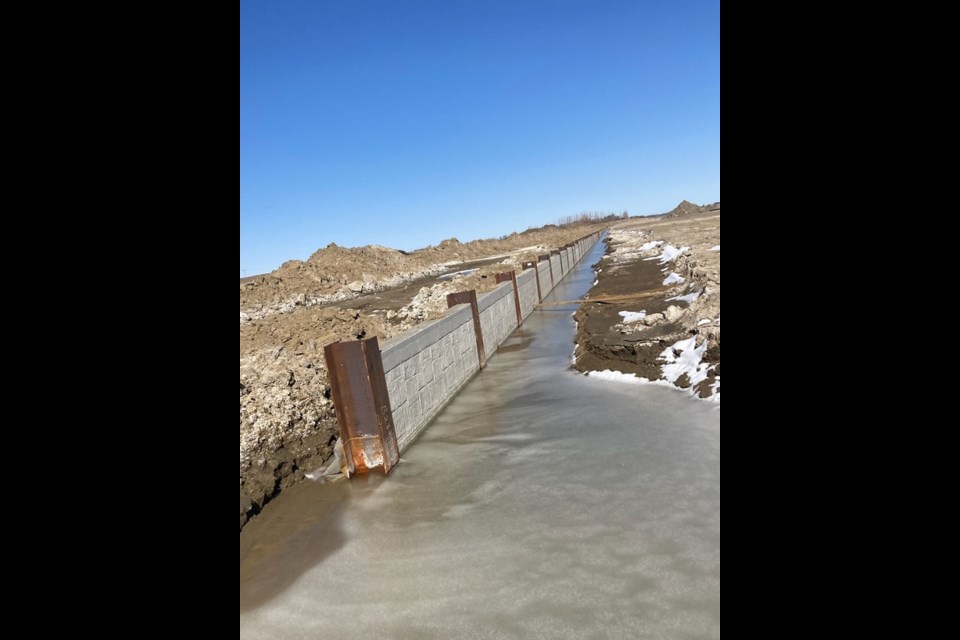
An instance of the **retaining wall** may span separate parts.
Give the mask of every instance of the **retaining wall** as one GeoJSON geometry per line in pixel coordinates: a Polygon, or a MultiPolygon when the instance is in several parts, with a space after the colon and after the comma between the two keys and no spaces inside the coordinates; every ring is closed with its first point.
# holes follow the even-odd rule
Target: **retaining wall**
{"type": "Polygon", "coordinates": [[[420,325],[413,330],[384,344],[381,352],[394,425],[400,450],[409,445],[425,425],[477,370],[476,342],[470,305],[457,305],[442,319],[420,325]]]}
{"type": "MultiPolygon", "coordinates": [[[[410,445],[436,414],[480,368],[471,304],[460,304],[451,308],[443,318],[421,324],[410,331],[382,343],[381,352],[393,421],[401,453],[410,445]]],[[[518,327],[513,281],[500,284],[495,290],[477,297],[485,355],[488,360],[500,344],[518,327]]],[[[578,241],[573,247],[561,250],[561,255],[552,255],[549,261],[538,262],[537,268],[540,275],[541,293],[545,297],[601,237],[599,232],[578,241]]],[[[532,268],[516,273],[516,282],[522,317],[527,317],[539,302],[536,280],[532,268]]]]}
{"type": "Polygon", "coordinates": [[[530,268],[517,273],[517,281],[522,318],[526,318],[534,309],[539,302],[537,287],[534,271],[530,268]]]}
{"type": "Polygon", "coordinates": [[[545,297],[548,292],[552,290],[554,284],[551,280],[549,265],[548,261],[539,261],[537,267],[539,275],[542,293],[545,297]]]}
{"type": "Polygon", "coordinates": [[[517,326],[517,322],[513,292],[513,284],[509,282],[503,282],[494,291],[478,296],[478,305],[480,313],[480,321],[486,352],[488,361],[496,349],[517,326]]]}
{"type": "Polygon", "coordinates": [[[552,255],[551,253],[550,264],[554,280],[554,287],[562,279],[563,273],[561,269],[561,261],[559,255],[552,255]]]}

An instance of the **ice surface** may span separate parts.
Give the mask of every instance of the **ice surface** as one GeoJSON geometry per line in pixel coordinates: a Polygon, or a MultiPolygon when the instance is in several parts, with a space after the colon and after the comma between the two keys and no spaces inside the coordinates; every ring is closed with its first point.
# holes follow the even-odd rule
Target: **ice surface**
{"type": "MultiPolygon", "coordinates": [[[[360,634],[388,638],[641,638],[720,637],[720,449],[719,408],[656,385],[613,384],[596,374],[584,377],[568,368],[574,324],[568,314],[546,306],[532,314],[487,365],[441,413],[386,479],[379,472],[334,484],[304,483],[285,491],[246,527],[241,537],[240,638],[351,638],[360,634]]],[[[588,291],[593,273],[582,267],[565,280],[547,300],[573,300],[588,291]]],[[[594,264],[605,248],[601,243],[579,265],[594,264]]]]}

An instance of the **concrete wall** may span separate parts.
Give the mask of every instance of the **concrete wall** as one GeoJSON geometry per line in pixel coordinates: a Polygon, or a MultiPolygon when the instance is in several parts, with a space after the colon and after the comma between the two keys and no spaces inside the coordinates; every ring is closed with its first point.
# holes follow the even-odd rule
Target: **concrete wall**
{"type": "Polygon", "coordinates": [[[536,279],[533,269],[527,269],[517,273],[517,280],[522,317],[526,318],[533,310],[539,302],[536,279]]]}
{"type": "Polygon", "coordinates": [[[561,270],[561,264],[559,255],[551,255],[550,262],[554,280],[554,286],[559,283],[562,278],[563,274],[561,270]]]}
{"type": "Polygon", "coordinates": [[[383,343],[381,350],[387,386],[399,448],[403,450],[410,444],[445,403],[479,368],[476,341],[470,304],[453,307],[444,318],[419,325],[415,329],[383,343]]]}
{"type": "MultiPolygon", "coordinates": [[[[444,318],[420,324],[412,330],[382,343],[381,352],[394,424],[401,453],[409,446],[445,404],[479,369],[475,330],[470,305],[465,304],[452,307],[444,318]]],[[[517,327],[513,282],[504,282],[493,291],[477,296],[481,327],[487,360],[493,355],[498,347],[517,327]]],[[[547,260],[538,264],[542,294],[544,298],[600,237],[596,234],[576,246],[563,251],[563,270],[559,256],[552,255],[549,263],[553,266],[553,281],[547,260]]],[[[522,317],[528,316],[539,302],[534,271],[529,269],[516,273],[522,317]]]]}
{"type": "Polygon", "coordinates": [[[494,291],[478,296],[478,303],[480,314],[481,326],[487,358],[493,355],[496,349],[517,326],[517,321],[513,291],[513,286],[511,282],[503,282],[494,291]]]}
{"type": "Polygon", "coordinates": [[[551,280],[549,265],[547,261],[538,262],[538,267],[542,292],[545,297],[548,292],[552,290],[553,286],[553,282],[551,280]]]}

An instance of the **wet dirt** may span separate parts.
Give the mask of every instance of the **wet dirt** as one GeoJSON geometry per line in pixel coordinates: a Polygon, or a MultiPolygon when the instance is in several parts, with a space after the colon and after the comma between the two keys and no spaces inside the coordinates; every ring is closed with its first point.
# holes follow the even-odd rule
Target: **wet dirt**
{"type": "MultiPolygon", "coordinates": [[[[663,380],[664,352],[671,346],[694,336],[696,345],[707,344],[700,362],[709,368],[706,379],[698,382],[694,392],[704,399],[719,391],[720,335],[720,224],[719,203],[701,206],[684,201],[676,209],[660,217],[631,220],[612,225],[604,258],[595,265],[596,281],[575,317],[578,324],[575,368],[581,371],[617,371],[651,380],[663,380]],[[659,259],[668,246],[677,256],[668,260],[659,259]],[[633,314],[636,319],[628,321],[623,313],[633,314]],[[672,275],[680,282],[669,282],[672,275]]],[[[688,375],[682,374],[673,382],[680,388],[691,387],[688,375]]]]}

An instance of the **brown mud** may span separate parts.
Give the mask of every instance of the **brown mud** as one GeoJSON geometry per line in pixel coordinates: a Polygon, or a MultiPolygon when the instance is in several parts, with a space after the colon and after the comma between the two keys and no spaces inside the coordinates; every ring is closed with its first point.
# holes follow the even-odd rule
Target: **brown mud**
{"type": "MultiPolygon", "coordinates": [[[[697,384],[693,392],[703,399],[720,390],[715,384],[720,374],[720,333],[719,318],[720,296],[719,253],[711,248],[719,243],[720,228],[719,203],[699,207],[685,201],[674,210],[657,218],[637,219],[614,225],[605,240],[607,247],[604,258],[594,265],[597,281],[574,316],[577,323],[575,368],[582,372],[611,370],[634,375],[650,380],[662,380],[663,352],[673,345],[694,336],[698,346],[708,342],[701,362],[709,367],[706,379],[697,384]],[[686,250],[674,260],[665,264],[655,258],[668,243],[686,250]],[[665,286],[665,274],[675,272],[685,278],[683,283],[665,286]],[[626,322],[620,312],[647,313],[641,320],[626,322]],[[681,295],[694,295],[693,301],[668,300],[681,295]],[[661,245],[643,250],[643,246],[660,240],[661,245]]],[[[690,388],[690,382],[684,373],[673,383],[680,388],[690,388]]]]}

